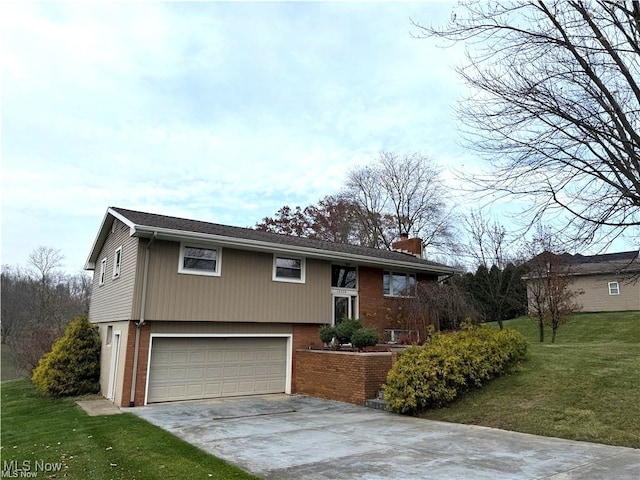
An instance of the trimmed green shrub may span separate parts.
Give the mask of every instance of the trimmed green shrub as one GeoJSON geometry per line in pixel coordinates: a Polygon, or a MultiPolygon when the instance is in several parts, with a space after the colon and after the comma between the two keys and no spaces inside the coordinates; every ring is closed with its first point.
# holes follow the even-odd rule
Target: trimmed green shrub
{"type": "Polygon", "coordinates": [[[68,326],[63,335],[53,344],[52,350],[41,358],[32,375],[32,381],[41,393],[51,396],[74,396],[89,393],[97,393],[99,389],[99,370],[100,341],[96,328],[89,323],[87,316],[80,316],[73,320],[68,326]]]}
{"type": "Polygon", "coordinates": [[[336,335],[336,331],[334,326],[326,325],[319,328],[319,334],[321,341],[325,344],[330,344],[333,340],[333,339],[336,335]]]}
{"type": "Polygon", "coordinates": [[[354,332],[359,329],[363,329],[362,323],[356,319],[346,318],[336,325],[335,330],[335,335],[337,339],[340,344],[351,343],[351,338],[354,332]]]}
{"type": "Polygon", "coordinates": [[[385,399],[392,410],[399,413],[416,414],[428,409],[442,407],[470,389],[480,387],[490,380],[505,373],[515,364],[526,357],[526,340],[519,332],[512,330],[497,331],[484,327],[472,327],[452,334],[436,334],[422,347],[411,347],[402,354],[388,375],[387,382],[383,387],[385,399]]]}
{"type": "Polygon", "coordinates": [[[378,343],[379,339],[378,333],[375,328],[369,327],[356,329],[351,336],[351,344],[356,348],[360,350],[366,347],[370,346],[374,346],[378,343]]]}

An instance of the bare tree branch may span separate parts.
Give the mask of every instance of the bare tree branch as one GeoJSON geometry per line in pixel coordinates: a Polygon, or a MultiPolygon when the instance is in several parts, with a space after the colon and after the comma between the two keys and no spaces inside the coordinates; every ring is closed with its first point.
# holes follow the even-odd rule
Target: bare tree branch
{"type": "Polygon", "coordinates": [[[640,9],[637,2],[592,1],[572,0],[564,2],[470,2],[458,9],[447,26],[442,28],[425,27],[414,22],[421,35],[465,43],[468,47],[467,64],[457,69],[473,93],[459,105],[458,111],[467,145],[487,158],[489,167],[486,173],[466,178],[476,191],[511,196],[531,204],[527,212],[530,225],[547,215],[563,217],[577,243],[615,237],[627,229],[640,230],[640,9]]]}

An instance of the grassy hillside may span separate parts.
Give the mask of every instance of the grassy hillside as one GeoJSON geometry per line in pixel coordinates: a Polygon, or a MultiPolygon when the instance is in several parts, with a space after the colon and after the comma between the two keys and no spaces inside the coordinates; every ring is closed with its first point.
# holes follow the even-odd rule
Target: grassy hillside
{"type": "Polygon", "coordinates": [[[542,435],[640,448],[640,312],[577,314],[559,328],[555,345],[550,343],[551,331],[546,332],[546,343],[539,344],[536,324],[526,317],[505,322],[505,328],[514,328],[523,333],[529,341],[529,360],[521,366],[518,372],[496,380],[484,388],[473,392],[446,408],[427,412],[422,417],[431,419],[481,425],[542,435]]]}

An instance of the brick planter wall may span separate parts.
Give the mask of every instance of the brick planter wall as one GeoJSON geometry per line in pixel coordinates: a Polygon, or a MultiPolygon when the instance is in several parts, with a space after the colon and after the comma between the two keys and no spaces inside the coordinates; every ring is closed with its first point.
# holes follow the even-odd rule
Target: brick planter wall
{"type": "Polygon", "coordinates": [[[377,392],[385,382],[387,374],[391,367],[396,354],[389,352],[375,352],[367,353],[332,351],[308,350],[297,350],[296,355],[296,364],[294,373],[296,392],[322,398],[363,405],[367,399],[375,398],[377,392]]]}

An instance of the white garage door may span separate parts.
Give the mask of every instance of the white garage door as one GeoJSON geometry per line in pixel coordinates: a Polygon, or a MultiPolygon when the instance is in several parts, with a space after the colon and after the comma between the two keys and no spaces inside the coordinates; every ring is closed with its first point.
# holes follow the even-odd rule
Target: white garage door
{"type": "Polygon", "coordinates": [[[286,338],[169,338],[155,337],[152,342],[147,403],[257,394],[278,393],[285,392],[286,374],[286,338]]]}

